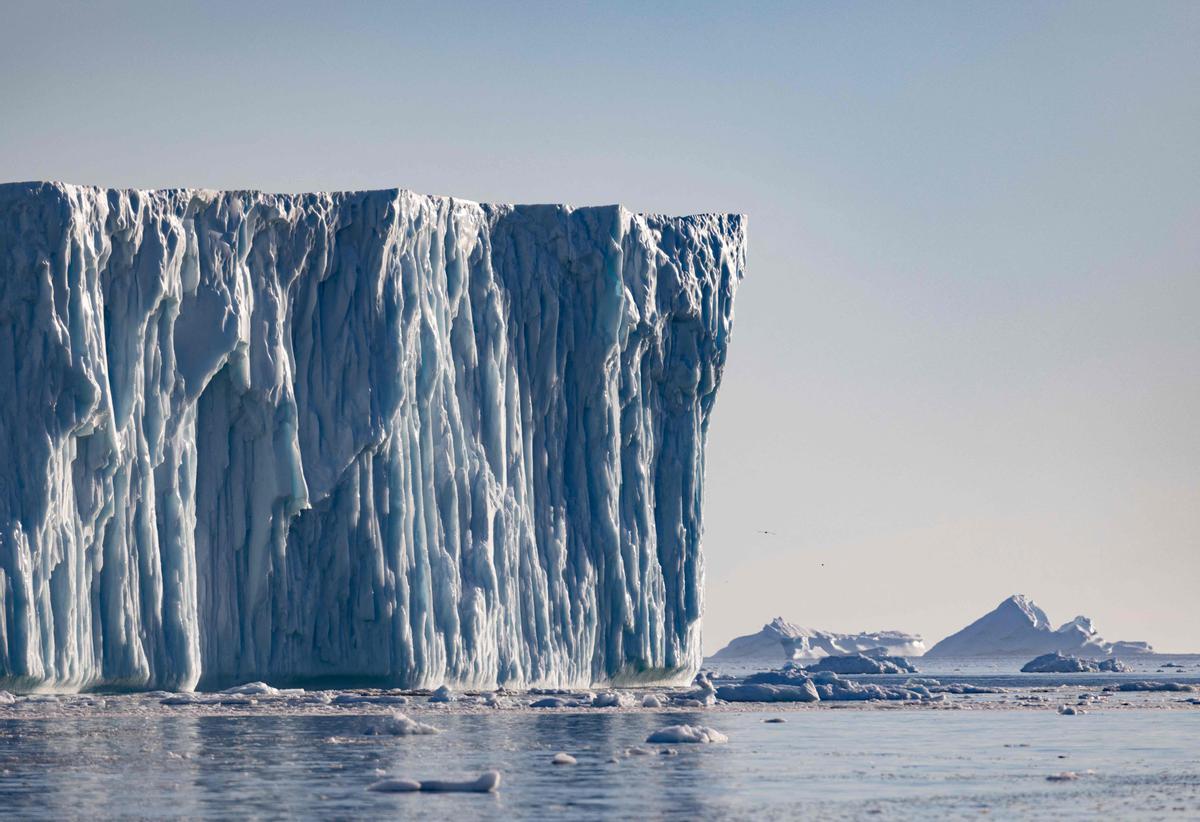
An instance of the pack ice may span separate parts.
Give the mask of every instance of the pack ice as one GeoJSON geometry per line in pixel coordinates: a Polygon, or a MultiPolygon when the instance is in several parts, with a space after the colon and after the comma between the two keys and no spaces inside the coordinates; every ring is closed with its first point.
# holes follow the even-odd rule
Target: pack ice
{"type": "Polygon", "coordinates": [[[690,680],[700,662],[702,484],[706,433],[729,342],[735,290],[744,270],[744,222],[737,215],[636,215],[623,208],[489,205],[399,191],[288,195],[197,190],[110,190],[53,183],[0,185],[0,686],[8,688],[109,686],[184,689],[260,679],[276,683],[340,679],[410,686],[552,686],[690,680]]]}

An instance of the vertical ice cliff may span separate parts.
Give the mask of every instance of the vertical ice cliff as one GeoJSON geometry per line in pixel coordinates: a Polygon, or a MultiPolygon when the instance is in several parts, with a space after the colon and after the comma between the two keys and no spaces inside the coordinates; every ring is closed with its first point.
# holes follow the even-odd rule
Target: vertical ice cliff
{"type": "Polygon", "coordinates": [[[293,195],[192,190],[128,191],[33,182],[0,186],[0,687],[196,687],[247,679],[515,686],[682,679],[700,664],[701,503],[706,431],[729,341],[734,293],[744,267],[743,221],[734,215],[671,217],[633,214],[619,207],[493,206],[402,191],[293,195]]]}

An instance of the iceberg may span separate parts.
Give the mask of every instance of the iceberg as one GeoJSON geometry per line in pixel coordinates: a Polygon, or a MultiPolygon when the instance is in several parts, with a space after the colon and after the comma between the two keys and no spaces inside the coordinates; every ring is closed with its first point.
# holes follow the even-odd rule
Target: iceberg
{"type": "Polygon", "coordinates": [[[1127,672],[1128,668],[1118,659],[1114,657],[1096,662],[1092,660],[1062,654],[1058,652],[1053,652],[1036,657],[1028,662],[1020,669],[1022,673],[1072,673],[1127,672]]]}
{"type": "Polygon", "coordinates": [[[1143,642],[1106,642],[1098,633],[1091,619],[1079,616],[1055,629],[1044,611],[1025,595],[1015,594],[1005,600],[995,609],[961,630],[936,643],[925,655],[931,657],[960,657],[1017,655],[1030,656],[1058,653],[1094,658],[1110,656],[1114,654],[1153,653],[1152,647],[1143,642]]]}
{"type": "Polygon", "coordinates": [[[248,682],[478,687],[691,681],[701,662],[703,448],[732,330],[733,300],[746,263],[744,219],[737,215],[662,216],[606,207],[490,205],[399,190],[291,195],[247,191],[117,190],[53,183],[14,183],[0,187],[0,686],[15,690],[111,687],[183,691],[248,682]]]}
{"type": "Polygon", "coordinates": [[[738,637],[708,658],[714,662],[794,660],[815,660],[828,656],[849,655],[867,653],[890,656],[919,656],[926,650],[921,636],[895,631],[852,633],[840,633],[804,628],[777,617],[756,633],[738,637]]]}

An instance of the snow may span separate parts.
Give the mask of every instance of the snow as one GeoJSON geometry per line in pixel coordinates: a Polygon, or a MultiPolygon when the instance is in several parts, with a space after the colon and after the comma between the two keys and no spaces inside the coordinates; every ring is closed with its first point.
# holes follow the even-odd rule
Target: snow
{"type": "Polygon", "coordinates": [[[677,744],[682,743],[728,743],[728,737],[712,728],[704,726],[680,724],[663,728],[653,733],[646,739],[647,743],[677,744]]]}
{"type": "Polygon", "coordinates": [[[931,657],[964,657],[1047,654],[1055,651],[1091,657],[1103,657],[1119,653],[1152,653],[1152,648],[1144,642],[1105,642],[1089,618],[1080,615],[1054,630],[1045,613],[1033,601],[1021,594],[1015,594],[1002,602],[999,606],[965,628],[935,644],[925,655],[931,657]]]}
{"type": "Polygon", "coordinates": [[[744,219],[736,215],[643,216],[619,207],[485,205],[398,190],[298,195],[192,190],[109,190],[51,182],[0,185],[0,530],[0,687],[213,689],[251,680],[297,683],[355,679],[410,688],[687,683],[699,667],[704,562],[701,553],[704,445],[731,334],[734,295],[745,265],[744,219]]]}
{"type": "Polygon", "coordinates": [[[714,662],[794,660],[819,659],[826,656],[862,653],[882,649],[885,655],[918,656],[926,650],[921,636],[895,631],[840,633],[804,628],[785,621],[782,617],[777,617],[756,633],[736,638],[709,658],[714,662]]]}

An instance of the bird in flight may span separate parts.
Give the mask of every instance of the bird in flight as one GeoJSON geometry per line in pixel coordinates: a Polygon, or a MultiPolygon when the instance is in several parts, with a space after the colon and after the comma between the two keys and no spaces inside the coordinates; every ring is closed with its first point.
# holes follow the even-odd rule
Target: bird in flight
{"type": "Polygon", "coordinates": [[[763,530],[761,529],[756,532],[758,533],[768,535],[776,536],[778,533],[768,530],[763,530]]]}

